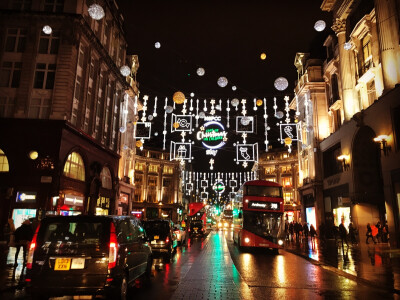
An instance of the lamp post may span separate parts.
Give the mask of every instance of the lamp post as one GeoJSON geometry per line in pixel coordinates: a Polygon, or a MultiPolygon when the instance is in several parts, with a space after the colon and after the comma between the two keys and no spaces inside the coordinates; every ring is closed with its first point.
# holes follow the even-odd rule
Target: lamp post
{"type": "Polygon", "coordinates": [[[347,171],[349,168],[349,163],[347,162],[349,158],[349,156],[347,155],[341,154],[343,155],[338,156],[337,159],[338,160],[342,162],[342,166],[343,170],[347,171]]]}
{"type": "Polygon", "coordinates": [[[387,145],[387,143],[390,138],[389,136],[385,135],[380,135],[376,137],[375,136],[374,141],[380,143],[380,150],[382,150],[385,156],[389,156],[388,155],[391,150],[391,146],[389,145],[387,145]]]}

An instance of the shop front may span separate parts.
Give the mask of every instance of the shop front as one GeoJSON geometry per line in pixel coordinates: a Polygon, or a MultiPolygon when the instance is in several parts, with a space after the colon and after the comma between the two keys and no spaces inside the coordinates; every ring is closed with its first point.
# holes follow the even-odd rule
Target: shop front
{"type": "Polygon", "coordinates": [[[117,206],[118,214],[119,215],[128,215],[129,213],[129,194],[121,192],[119,195],[118,208],[117,206]]]}
{"type": "Polygon", "coordinates": [[[307,194],[303,195],[303,200],[305,211],[306,222],[310,225],[313,225],[315,229],[316,228],[317,228],[316,220],[315,201],[314,195],[311,193],[309,194],[307,194]]]}
{"type": "Polygon", "coordinates": [[[22,191],[17,191],[15,201],[12,212],[12,218],[14,222],[15,228],[17,228],[22,225],[23,221],[30,218],[35,218],[37,215],[37,200],[38,196],[36,191],[24,191],[20,190],[22,191]]]}
{"type": "Polygon", "coordinates": [[[323,194],[324,200],[325,215],[327,224],[339,226],[343,220],[347,229],[351,220],[351,199],[348,197],[349,193],[348,188],[348,184],[344,184],[333,188],[324,190],[323,194]]]}
{"type": "Polygon", "coordinates": [[[58,210],[58,214],[64,216],[78,215],[83,214],[84,210],[84,202],[85,198],[83,195],[79,195],[66,193],[67,194],[61,194],[59,200],[60,206],[58,210]]]}

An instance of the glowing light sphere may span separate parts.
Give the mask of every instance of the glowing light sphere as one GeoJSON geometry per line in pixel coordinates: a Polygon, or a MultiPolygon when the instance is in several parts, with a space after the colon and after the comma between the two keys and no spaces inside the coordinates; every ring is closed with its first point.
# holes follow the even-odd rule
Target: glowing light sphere
{"type": "Polygon", "coordinates": [[[228,82],[227,78],[222,76],[223,77],[218,78],[217,85],[218,83],[218,86],[222,87],[222,88],[227,86],[228,82]]]}
{"type": "Polygon", "coordinates": [[[291,145],[292,143],[292,139],[290,137],[286,137],[284,140],[285,145],[291,145]]]}
{"type": "Polygon", "coordinates": [[[251,118],[247,116],[243,116],[245,117],[241,118],[241,124],[245,126],[249,125],[251,120],[251,118]]]}
{"type": "Polygon", "coordinates": [[[351,42],[345,42],[343,47],[344,47],[345,50],[350,50],[352,46],[351,42]]]}
{"type": "Polygon", "coordinates": [[[205,69],[201,67],[199,68],[198,68],[196,72],[198,76],[203,76],[205,73],[205,69]]]}
{"type": "Polygon", "coordinates": [[[154,136],[158,136],[158,132],[154,132],[154,136]]]}
{"type": "Polygon", "coordinates": [[[34,150],[32,151],[30,151],[28,155],[31,160],[36,160],[38,157],[38,152],[34,150]]]}
{"type": "Polygon", "coordinates": [[[281,91],[285,90],[288,86],[288,82],[286,78],[282,77],[278,77],[274,82],[274,86],[277,90],[281,91]]]}
{"type": "Polygon", "coordinates": [[[182,92],[178,91],[174,93],[173,97],[173,101],[177,104],[182,104],[185,100],[185,96],[182,92]]]}
{"type": "Polygon", "coordinates": [[[263,100],[259,99],[256,101],[256,105],[258,106],[261,106],[263,104],[263,100]]]}
{"type": "Polygon", "coordinates": [[[172,113],[173,109],[173,107],[171,106],[167,106],[165,110],[166,110],[167,113],[172,113]]]}
{"type": "Polygon", "coordinates": [[[231,100],[231,104],[233,107],[237,107],[239,104],[240,103],[238,99],[236,98],[235,98],[231,100]]]}
{"type": "Polygon", "coordinates": [[[93,18],[95,20],[101,20],[105,15],[104,9],[99,5],[97,4],[93,4],[88,8],[88,12],[91,18],[93,18]]]}
{"type": "Polygon", "coordinates": [[[130,71],[131,71],[129,67],[130,66],[125,65],[120,68],[120,72],[123,76],[127,76],[130,75],[130,71]]]}
{"type": "Polygon", "coordinates": [[[161,46],[160,42],[156,42],[154,46],[155,46],[156,49],[159,49],[161,46]]]}
{"type": "Polygon", "coordinates": [[[191,95],[189,96],[194,97],[195,94],[193,92],[189,94],[191,95]]]}
{"type": "Polygon", "coordinates": [[[52,29],[49,25],[45,25],[42,29],[42,31],[46,34],[50,35],[52,33],[52,29]]]}
{"type": "Polygon", "coordinates": [[[124,126],[122,127],[120,127],[119,131],[122,133],[126,132],[126,127],[124,126]]]}
{"type": "Polygon", "coordinates": [[[232,86],[232,90],[235,91],[236,91],[237,87],[236,86],[232,86]]]}
{"type": "Polygon", "coordinates": [[[173,122],[173,126],[175,129],[179,128],[179,124],[180,123],[176,122],[174,124],[173,122]]]}
{"type": "Polygon", "coordinates": [[[314,28],[315,30],[319,32],[323,31],[325,29],[326,25],[326,24],[323,20],[319,20],[315,23],[314,28]]]}
{"type": "Polygon", "coordinates": [[[149,115],[148,118],[149,121],[152,121],[154,117],[152,116],[154,115],[149,115]]]}
{"type": "Polygon", "coordinates": [[[260,58],[262,59],[260,60],[265,60],[266,58],[266,54],[265,53],[261,53],[260,58]]]}
{"type": "Polygon", "coordinates": [[[284,113],[282,111],[278,111],[275,115],[275,118],[276,116],[279,120],[280,119],[284,117],[284,113]]]}
{"type": "Polygon", "coordinates": [[[143,143],[139,140],[135,142],[137,143],[135,144],[137,148],[138,147],[139,148],[143,146],[143,143]]]}
{"type": "Polygon", "coordinates": [[[200,112],[199,115],[200,118],[204,118],[205,117],[205,113],[204,112],[200,112]]]}

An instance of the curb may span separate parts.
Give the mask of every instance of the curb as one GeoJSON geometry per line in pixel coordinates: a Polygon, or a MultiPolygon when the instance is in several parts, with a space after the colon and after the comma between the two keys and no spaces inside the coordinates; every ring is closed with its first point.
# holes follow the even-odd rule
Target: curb
{"type": "Polygon", "coordinates": [[[361,278],[334,267],[322,262],[313,259],[303,254],[296,251],[290,249],[284,248],[285,251],[301,257],[305,259],[313,264],[333,273],[347,278],[362,284],[366,285],[371,286],[378,289],[382,289],[386,291],[389,291],[393,293],[400,294],[400,290],[394,288],[388,289],[388,287],[380,285],[375,282],[361,278]]]}

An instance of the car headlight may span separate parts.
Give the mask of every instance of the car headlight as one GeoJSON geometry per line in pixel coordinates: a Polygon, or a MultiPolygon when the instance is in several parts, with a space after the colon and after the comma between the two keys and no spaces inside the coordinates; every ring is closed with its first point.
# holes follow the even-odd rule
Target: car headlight
{"type": "Polygon", "coordinates": [[[284,240],[278,240],[278,244],[281,246],[282,246],[284,242],[282,241],[284,240]]]}
{"type": "Polygon", "coordinates": [[[222,223],[218,223],[218,226],[221,227],[222,227],[222,223]]]}

